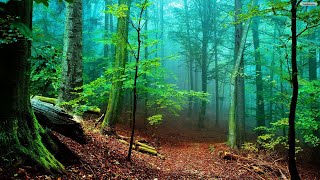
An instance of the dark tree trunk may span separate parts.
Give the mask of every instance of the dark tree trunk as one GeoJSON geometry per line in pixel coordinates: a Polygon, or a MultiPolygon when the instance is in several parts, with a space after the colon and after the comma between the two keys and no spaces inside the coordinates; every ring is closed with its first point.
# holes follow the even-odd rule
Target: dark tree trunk
{"type": "Polygon", "coordinates": [[[291,33],[292,37],[291,58],[291,64],[292,68],[291,81],[293,89],[293,91],[290,105],[289,120],[289,127],[288,140],[289,148],[288,152],[289,160],[289,169],[290,175],[292,180],[300,180],[299,174],[296,166],[295,151],[295,118],[296,108],[298,96],[298,90],[299,86],[298,81],[297,57],[297,37],[296,22],[297,14],[296,16],[297,6],[297,0],[291,0],[291,33]]]}
{"type": "MultiPolygon", "coordinates": [[[[206,93],[207,92],[208,66],[208,47],[211,23],[210,20],[213,20],[209,17],[211,16],[210,12],[210,6],[211,6],[208,1],[209,0],[203,0],[201,6],[202,11],[201,22],[202,27],[201,32],[202,30],[202,35],[201,60],[201,84],[202,92],[206,93]]],[[[204,122],[206,114],[206,110],[207,102],[202,100],[200,109],[198,127],[200,128],[204,128],[204,122]]]]}
{"type": "Polygon", "coordinates": [[[133,113],[132,111],[133,122],[129,148],[127,160],[128,158],[128,161],[131,161],[131,155],[133,144],[135,128],[136,117],[137,103],[138,98],[137,91],[137,84],[139,65],[140,57],[141,45],[142,41],[141,40],[141,28],[142,24],[141,23],[143,16],[144,9],[145,11],[147,7],[148,0],[146,0],[141,4],[142,6],[140,13],[137,27],[134,27],[136,26],[132,24],[132,25],[136,31],[137,35],[137,49],[138,47],[136,54],[134,54],[136,64],[135,67],[134,83],[133,88],[133,113]]]}
{"type": "Polygon", "coordinates": [[[237,59],[237,56],[241,56],[238,72],[239,73],[236,77],[236,83],[235,87],[236,95],[235,101],[236,99],[236,115],[235,113],[237,124],[237,146],[240,147],[243,143],[245,139],[245,96],[244,89],[245,87],[243,74],[244,72],[244,64],[243,53],[240,52],[240,45],[243,38],[243,28],[242,23],[239,23],[239,17],[241,13],[242,5],[242,1],[240,0],[235,0],[235,22],[237,22],[235,26],[235,44],[234,59],[237,59]]]}
{"type": "Polygon", "coordinates": [[[17,33],[12,35],[18,40],[16,42],[12,42],[1,32],[10,30],[10,26],[13,21],[10,17],[20,17],[21,22],[16,19],[17,23],[23,23],[31,30],[32,28],[32,9],[33,1],[29,0],[21,1],[15,1],[11,0],[6,4],[8,5],[6,11],[11,16],[0,14],[2,22],[0,31],[1,38],[10,41],[7,43],[0,43],[0,53],[3,58],[0,62],[0,81],[1,87],[0,100],[0,151],[1,161],[6,158],[14,160],[23,161],[31,161],[42,167],[48,171],[56,171],[60,172],[64,170],[63,166],[53,155],[42,142],[42,136],[45,136],[45,131],[39,124],[32,111],[29,96],[30,66],[30,48],[31,42],[17,33]]]}

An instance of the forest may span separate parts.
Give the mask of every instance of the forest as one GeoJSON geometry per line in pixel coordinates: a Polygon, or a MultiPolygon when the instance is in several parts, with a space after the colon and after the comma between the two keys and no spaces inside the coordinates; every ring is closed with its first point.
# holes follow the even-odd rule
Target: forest
{"type": "Polygon", "coordinates": [[[320,179],[320,2],[315,0],[235,0],[231,1],[211,0],[18,0],[0,0],[0,179],[91,179],[281,179],[301,180],[320,179]]]}

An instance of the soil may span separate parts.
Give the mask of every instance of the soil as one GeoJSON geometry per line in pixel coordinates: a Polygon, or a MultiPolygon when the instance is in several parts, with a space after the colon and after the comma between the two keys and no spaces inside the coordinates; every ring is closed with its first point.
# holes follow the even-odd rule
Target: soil
{"type": "MultiPolygon", "coordinates": [[[[187,119],[183,120],[164,121],[162,125],[143,127],[143,123],[138,123],[135,135],[135,140],[143,140],[157,149],[158,153],[164,156],[156,156],[139,152],[134,149],[130,163],[127,159],[128,145],[122,143],[114,136],[102,135],[94,126],[93,121],[86,119],[83,124],[85,128],[88,140],[88,144],[82,145],[60,134],[56,133],[54,134],[80,158],[80,159],[66,166],[66,174],[46,174],[29,166],[10,167],[0,166],[0,179],[42,179],[46,180],[83,179],[150,179],[154,180],[161,179],[284,179],[289,178],[285,159],[279,155],[270,154],[262,151],[258,153],[247,152],[229,149],[225,143],[226,139],[226,131],[212,127],[204,129],[198,129],[193,121],[187,119]]],[[[319,166],[298,160],[298,167],[301,178],[309,180],[316,179],[320,179],[320,175],[319,166]]],[[[129,126],[125,125],[119,125],[115,127],[117,134],[129,137],[131,131],[129,126]]]]}

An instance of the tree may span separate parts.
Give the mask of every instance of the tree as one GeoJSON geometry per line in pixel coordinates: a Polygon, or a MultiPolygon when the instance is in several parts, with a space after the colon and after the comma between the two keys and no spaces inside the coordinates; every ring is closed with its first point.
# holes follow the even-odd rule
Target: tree
{"type": "MultiPolygon", "coordinates": [[[[30,37],[32,26],[32,12],[33,0],[17,1],[10,0],[6,5],[5,14],[1,14],[1,26],[0,30],[1,38],[6,43],[0,43],[0,54],[7,58],[0,60],[0,74],[1,92],[0,96],[1,100],[0,105],[1,109],[0,114],[0,144],[1,148],[0,152],[0,156],[9,159],[17,159],[24,161],[34,162],[48,171],[53,171],[62,172],[64,167],[53,155],[48,149],[45,145],[43,141],[48,136],[43,128],[39,124],[31,108],[29,91],[30,71],[30,60],[31,44],[30,37]],[[12,33],[9,37],[4,32],[9,30],[12,33]],[[14,23],[19,26],[13,26],[14,23]]],[[[1,158],[1,161],[5,161],[5,158],[1,158]]]]}
{"type": "Polygon", "coordinates": [[[249,31],[250,20],[247,21],[245,25],[245,29],[243,29],[239,21],[239,11],[242,6],[240,0],[235,0],[235,40],[234,67],[231,76],[231,86],[230,92],[231,94],[228,127],[229,125],[228,144],[233,148],[239,146],[243,143],[244,137],[243,132],[244,134],[244,85],[243,78],[240,77],[243,72],[243,55],[248,31],[249,31]]]}
{"type": "MultiPolygon", "coordinates": [[[[252,27],[252,31],[254,48],[254,53],[256,68],[256,118],[257,126],[265,126],[265,117],[263,89],[263,82],[262,77],[263,77],[261,65],[262,61],[261,60],[260,48],[259,29],[259,17],[254,17],[252,21],[253,21],[252,27]]],[[[254,3],[255,6],[259,7],[258,4],[257,0],[255,0],[254,3]]]]}
{"type": "Polygon", "coordinates": [[[245,97],[244,70],[244,60],[243,55],[244,49],[241,53],[240,46],[243,36],[243,26],[241,21],[240,16],[242,12],[242,1],[240,0],[235,0],[235,23],[236,21],[235,28],[235,44],[234,55],[234,59],[237,59],[237,56],[241,55],[239,70],[238,74],[236,77],[236,81],[235,90],[237,94],[236,95],[236,115],[235,115],[237,123],[237,146],[239,147],[243,144],[245,137],[245,97]]]}
{"type": "Polygon", "coordinates": [[[292,96],[290,105],[289,118],[289,127],[288,140],[289,148],[288,152],[289,162],[288,161],[290,175],[292,180],[300,180],[300,179],[296,165],[295,152],[295,122],[296,108],[298,96],[298,90],[299,86],[298,81],[297,57],[297,31],[296,27],[297,9],[298,3],[297,5],[297,0],[291,0],[291,34],[292,38],[291,53],[291,67],[292,69],[291,74],[292,92],[292,96]]]}
{"type": "MultiPolygon", "coordinates": [[[[192,48],[191,44],[190,23],[190,18],[189,14],[188,1],[186,0],[184,0],[184,8],[186,28],[188,41],[188,47],[187,49],[188,51],[187,55],[188,53],[187,59],[188,57],[189,74],[189,78],[190,90],[193,91],[194,89],[194,84],[193,79],[194,79],[193,75],[194,57],[192,48]]],[[[190,95],[189,99],[188,108],[188,116],[190,117],[192,114],[192,109],[193,99],[190,95]]]]}
{"type": "MultiPolygon", "coordinates": [[[[209,39],[211,35],[211,31],[210,31],[212,24],[212,16],[211,18],[212,11],[212,7],[208,0],[201,0],[199,6],[200,11],[201,29],[202,33],[201,46],[201,82],[202,92],[207,93],[208,70],[208,64],[209,66],[208,59],[208,51],[209,39]]],[[[204,121],[205,119],[207,102],[206,101],[202,101],[199,115],[199,119],[198,124],[199,128],[203,128],[204,126],[204,121]]]]}
{"type": "MultiPolygon", "coordinates": [[[[58,98],[60,102],[72,100],[79,96],[79,94],[81,91],[81,86],[83,85],[82,70],[83,70],[82,65],[82,0],[75,0],[71,3],[67,3],[66,23],[65,27],[64,44],[63,53],[61,85],[60,90],[59,96],[58,98]],[[79,90],[75,90],[76,87],[79,90]]],[[[71,106],[66,106],[67,109],[71,110],[71,106]]]]}
{"type": "Polygon", "coordinates": [[[101,126],[101,131],[108,125],[113,127],[118,120],[118,116],[121,96],[122,90],[123,81],[120,79],[124,77],[125,69],[125,65],[128,59],[127,43],[128,41],[128,31],[129,23],[128,19],[130,14],[130,8],[131,0],[119,0],[118,2],[121,8],[122,6],[124,11],[123,13],[116,14],[118,18],[117,33],[117,42],[116,46],[115,55],[114,70],[116,71],[113,75],[112,85],[111,90],[109,96],[107,111],[101,126]]]}
{"type": "Polygon", "coordinates": [[[237,139],[240,137],[237,137],[237,127],[236,112],[237,106],[238,94],[234,86],[237,86],[237,76],[239,76],[239,74],[241,66],[241,61],[245,47],[246,39],[250,24],[250,20],[248,20],[245,25],[245,29],[242,31],[241,40],[240,42],[238,51],[235,57],[235,63],[234,68],[231,75],[231,83],[230,88],[231,86],[230,93],[231,93],[230,100],[229,120],[228,121],[228,143],[230,147],[235,148],[237,145],[237,139]]]}
{"type": "Polygon", "coordinates": [[[137,82],[138,76],[139,64],[141,49],[141,44],[142,42],[141,37],[142,23],[141,25],[144,9],[145,11],[148,5],[148,0],[146,0],[140,5],[139,5],[141,8],[140,14],[139,15],[138,24],[136,25],[132,23],[133,28],[136,30],[137,36],[137,52],[133,54],[133,55],[135,59],[135,73],[134,77],[133,94],[133,99],[132,124],[132,129],[130,142],[128,154],[127,158],[129,162],[130,160],[131,162],[131,154],[133,143],[135,127],[136,114],[137,106],[137,102],[138,98],[137,93],[137,82]]]}

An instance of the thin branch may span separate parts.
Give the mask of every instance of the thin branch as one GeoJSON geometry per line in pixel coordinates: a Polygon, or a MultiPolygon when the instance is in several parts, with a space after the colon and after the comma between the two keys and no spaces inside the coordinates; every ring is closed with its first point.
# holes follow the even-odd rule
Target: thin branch
{"type": "Polygon", "coordinates": [[[310,24],[307,24],[305,29],[300,32],[300,33],[295,36],[298,37],[307,30],[310,29],[314,28],[320,25],[320,23],[318,24],[316,24],[312,26],[307,26],[310,24]]]}

